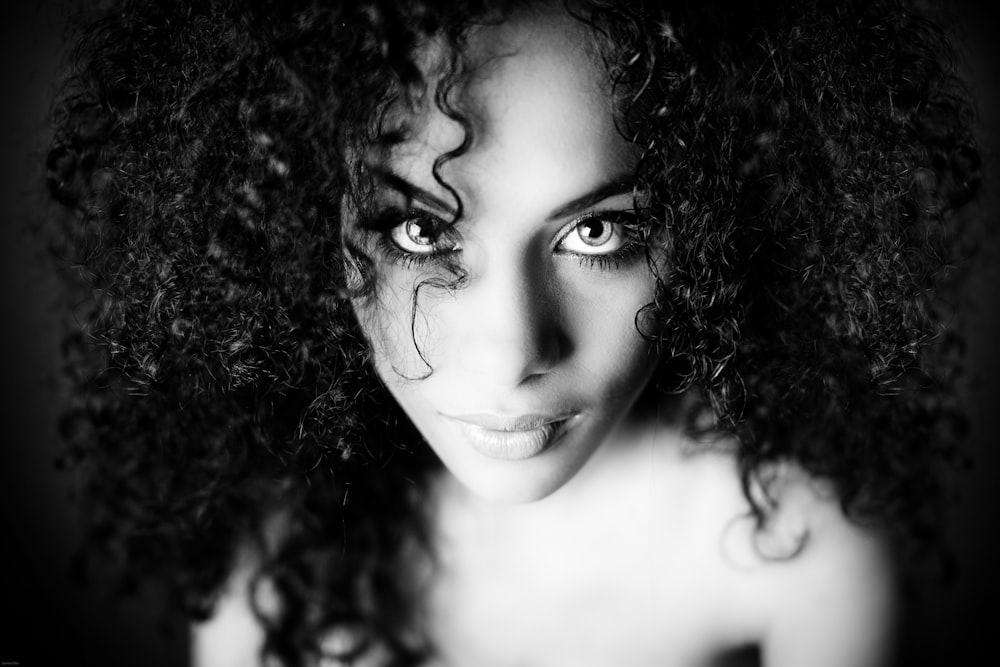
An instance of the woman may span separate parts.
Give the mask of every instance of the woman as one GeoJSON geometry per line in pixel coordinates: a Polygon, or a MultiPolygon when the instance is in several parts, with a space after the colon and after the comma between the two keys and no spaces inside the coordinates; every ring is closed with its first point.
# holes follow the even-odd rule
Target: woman
{"type": "Polygon", "coordinates": [[[978,166],[967,107],[947,67],[948,49],[932,25],[896,2],[703,4],[543,2],[474,5],[215,2],[191,5],[129,3],[88,28],[60,104],[49,179],[54,195],[77,213],[63,235],[93,297],[70,359],[78,400],[66,416],[66,433],[85,476],[95,539],[134,576],[167,576],[179,603],[195,615],[194,662],[201,665],[262,664],[609,665],[705,665],[743,658],[766,665],[880,665],[892,660],[900,563],[934,543],[941,470],[953,455],[961,424],[938,298],[955,237],[953,214],[974,192],[978,166]]]}

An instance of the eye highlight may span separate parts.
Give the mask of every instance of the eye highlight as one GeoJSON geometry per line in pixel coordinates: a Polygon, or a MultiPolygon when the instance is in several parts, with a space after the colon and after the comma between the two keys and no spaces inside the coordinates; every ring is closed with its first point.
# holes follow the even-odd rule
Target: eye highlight
{"type": "Polygon", "coordinates": [[[460,237],[452,224],[425,210],[390,208],[378,215],[369,227],[376,235],[379,251],[388,261],[409,267],[435,261],[444,257],[461,251],[460,237]]]}
{"type": "Polygon", "coordinates": [[[612,220],[606,216],[598,214],[593,214],[574,221],[560,239],[557,247],[561,250],[577,254],[601,254],[615,252],[627,242],[627,234],[623,224],[612,220]]]}
{"type": "Polygon", "coordinates": [[[582,263],[589,265],[597,264],[602,268],[618,267],[623,262],[638,254],[641,244],[638,239],[638,225],[635,215],[630,211],[600,211],[589,213],[574,220],[562,229],[555,247],[556,252],[578,257],[582,263]]]}
{"type": "MultiPolygon", "coordinates": [[[[436,264],[444,265],[457,260],[454,256],[463,252],[462,238],[454,224],[427,210],[416,208],[389,207],[361,226],[374,234],[379,254],[388,262],[408,268],[436,264]]],[[[582,267],[610,270],[631,266],[641,254],[645,243],[641,240],[640,225],[636,212],[629,210],[592,211],[571,221],[559,231],[551,248],[552,255],[576,258],[582,267]]]]}
{"type": "Polygon", "coordinates": [[[424,215],[418,215],[408,217],[389,231],[389,237],[402,251],[418,255],[430,255],[435,253],[437,239],[440,233],[428,216],[424,215]]]}

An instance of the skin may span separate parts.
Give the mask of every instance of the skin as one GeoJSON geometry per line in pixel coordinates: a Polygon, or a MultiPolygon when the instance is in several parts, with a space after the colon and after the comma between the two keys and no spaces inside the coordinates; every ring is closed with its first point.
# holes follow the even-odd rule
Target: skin
{"type": "MultiPolygon", "coordinates": [[[[406,234],[416,231],[412,217],[404,219],[389,235],[393,256],[401,249],[408,257],[378,257],[378,298],[354,304],[375,353],[375,365],[383,381],[447,467],[467,488],[488,499],[521,502],[542,499],[566,484],[629,415],[656,362],[655,352],[636,330],[636,313],[653,299],[654,278],[641,248],[624,258],[614,255],[630,234],[623,225],[592,217],[633,210],[633,193],[628,183],[637,159],[636,150],[616,132],[604,74],[587,51],[582,28],[565,15],[547,13],[489,30],[490,38],[475,41],[471,55],[476,75],[464,91],[464,103],[475,110],[475,141],[471,149],[442,167],[441,176],[456,190],[464,205],[463,216],[429,261],[413,267],[411,258],[426,250],[406,234]],[[538,453],[509,460],[477,451],[470,430],[502,431],[524,421],[524,415],[540,415],[560,421],[554,443],[538,453]],[[461,289],[421,288],[412,334],[413,294],[421,282],[446,277],[435,258],[447,256],[460,262],[469,279],[461,289]],[[596,246],[587,246],[586,236],[611,236],[596,246]]],[[[451,220],[453,197],[432,178],[433,160],[462,142],[463,129],[429,102],[419,114],[404,117],[411,134],[378,169],[390,173],[379,197],[391,205],[406,206],[441,221],[451,220]]]]}
{"type": "MultiPolygon", "coordinates": [[[[356,311],[372,344],[380,376],[458,483],[445,480],[439,487],[438,571],[430,589],[428,617],[446,664],[695,665],[743,644],[760,644],[767,665],[876,665],[886,658],[891,578],[882,543],[846,522],[833,495],[793,467],[775,476],[778,502],[768,531],[755,535],[731,455],[725,446],[696,456],[674,428],[631,410],[657,360],[654,351],[636,330],[636,313],[653,298],[653,272],[642,256],[598,269],[572,253],[579,222],[592,212],[631,210],[632,192],[585,199],[633,170],[637,153],[615,130],[605,75],[588,50],[585,29],[560,10],[522,14],[471,39],[472,83],[462,92],[475,120],[475,141],[466,153],[446,163],[440,173],[465,204],[454,232],[433,245],[419,234],[426,219],[406,217],[388,234],[397,252],[380,262],[378,299],[356,303],[356,311]],[[453,415],[572,414],[565,436],[537,454],[505,461],[481,454],[453,415]],[[468,276],[460,289],[422,288],[412,321],[413,295],[422,281],[446,277],[433,263],[413,265],[408,258],[424,251],[458,261],[468,276]],[[817,543],[790,560],[805,532],[817,543]]],[[[407,184],[382,195],[450,221],[452,199],[431,175],[434,159],[461,143],[462,129],[431,104],[404,119],[410,138],[393,149],[382,168],[407,184]]]]}
{"type": "MultiPolygon", "coordinates": [[[[587,245],[608,228],[587,221],[590,214],[629,211],[633,193],[602,190],[632,171],[637,154],[615,131],[603,72],[587,50],[587,32],[560,9],[521,14],[472,36],[469,54],[476,74],[462,93],[476,125],[474,145],[440,170],[465,205],[454,232],[431,238],[428,231],[453,216],[453,200],[430,174],[435,158],[459,144],[462,130],[433,106],[397,116],[410,136],[373,167],[385,173],[378,197],[383,206],[404,213],[367,245],[377,264],[377,294],[354,303],[382,379],[446,466],[433,491],[435,563],[415,566],[417,585],[425,592],[423,620],[439,651],[435,666],[690,667],[714,664],[730,650],[756,644],[765,667],[875,667],[889,663],[895,600],[890,552],[878,536],[847,521],[832,490],[791,464],[772,471],[769,521],[761,528],[750,517],[730,443],[692,443],[672,424],[634,407],[647,384],[657,353],[636,331],[636,315],[653,296],[653,272],[642,253],[593,266],[581,252],[611,253],[621,239],[587,245]],[[542,413],[568,416],[561,436],[524,456],[485,456],[453,415],[488,414],[495,418],[542,413]],[[451,278],[440,259],[458,261],[468,278],[459,289],[444,289],[427,284],[451,278]]],[[[244,587],[251,564],[237,569],[212,621],[196,627],[193,645],[195,665],[254,664],[262,636],[251,615],[244,587]]]]}

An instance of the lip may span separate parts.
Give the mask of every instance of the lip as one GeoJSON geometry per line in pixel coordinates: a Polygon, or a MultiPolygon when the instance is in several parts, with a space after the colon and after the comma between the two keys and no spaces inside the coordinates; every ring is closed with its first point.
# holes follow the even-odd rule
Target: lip
{"type": "Polygon", "coordinates": [[[443,415],[456,423],[467,441],[477,453],[492,459],[508,461],[516,461],[532,458],[551,448],[565,433],[572,414],[553,416],[530,414],[509,417],[488,414],[443,415]]]}
{"type": "Polygon", "coordinates": [[[541,428],[548,424],[564,421],[573,415],[571,414],[552,415],[528,414],[513,416],[501,416],[488,413],[469,413],[471,414],[444,415],[456,421],[473,425],[487,430],[507,432],[528,431],[541,428]]]}

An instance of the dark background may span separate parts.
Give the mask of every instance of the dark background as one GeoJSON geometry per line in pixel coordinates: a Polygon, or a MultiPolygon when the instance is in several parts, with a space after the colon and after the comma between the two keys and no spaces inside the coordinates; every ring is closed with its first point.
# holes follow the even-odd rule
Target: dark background
{"type": "MultiPolygon", "coordinates": [[[[47,134],[46,119],[49,100],[64,53],[61,24],[71,0],[44,0],[33,5],[21,2],[0,19],[0,142],[0,612],[0,664],[43,665],[168,667],[184,665],[187,648],[182,625],[164,635],[154,592],[127,603],[115,603],[105,588],[80,586],[70,575],[70,558],[80,532],[68,498],[70,481],[52,466],[57,452],[54,411],[58,347],[53,283],[36,248],[23,232],[43,210],[41,146],[47,134]]],[[[910,642],[910,665],[981,664],[981,656],[995,654],[1000,602],[1000,549],[993,532],[1000,529],[1000,399],[1000,268],[1000,248],[995,240],[981,258],[967,302],[972,370],[969,387],[974,400],[973,451],[977,461],[957,509],[953,540],[960,559],[959,579],[950,587],[928,586],[917,632],[910,642]]],[[[983,137],[989,149],[985,209],[989,219],[997,219],[1000,172],[994,155],[1000,123],[997,93],[1000,23],[982,3],[965,0],[951,6],[960,23],[959,43],[969,52],[970,80],[980,92],[983,137]]]]}

